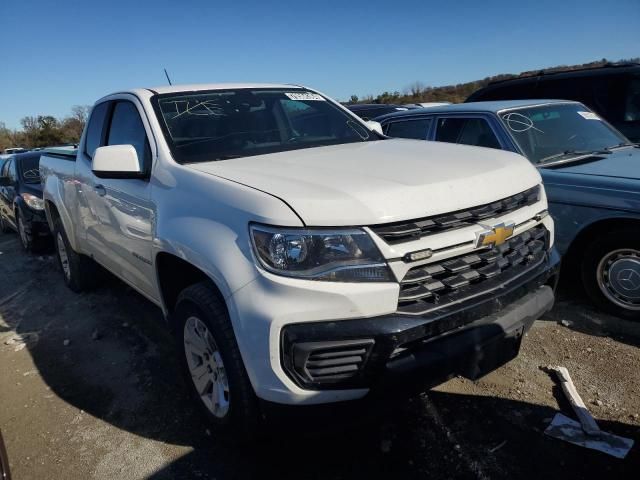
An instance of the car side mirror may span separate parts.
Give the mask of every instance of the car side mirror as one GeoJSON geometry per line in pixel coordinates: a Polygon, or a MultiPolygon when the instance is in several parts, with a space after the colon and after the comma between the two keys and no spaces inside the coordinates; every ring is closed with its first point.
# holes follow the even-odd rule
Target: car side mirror
{"type": "Polygon", "coordinates": [[[12,183],[9,177],[5,176],[6,177],[0,177],[0,187],[7,187],[11,186],[12,183]]]}
{"type": "Polygon", "coordinates": [[[92,170],[95,175],[100,178],[142,178],[144,173],[135,148],[131,145],[110,145],[97,148],[95,151],[92,162],[92,170]]]}
{"type": "Polygon", "coordinates": [[[384,135],[383,129],[381,124],[379,122],[371,120],[368,120],[364,122],[368,127],[369,129],[374,131],[380,134],[380,135],[384,135]]]}

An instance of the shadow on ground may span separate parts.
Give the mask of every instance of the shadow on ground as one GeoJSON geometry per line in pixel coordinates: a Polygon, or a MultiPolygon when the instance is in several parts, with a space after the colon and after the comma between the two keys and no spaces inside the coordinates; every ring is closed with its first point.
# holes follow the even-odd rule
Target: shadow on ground
{"type": "MultiPolygon", "coordinates": [[[[20,336],[39,339],[26,343],[41,377],[56,395],[66,402],[122,430],[166,444],[187,446],[193,450],[154,473],[151,479],[230,478],[329,478],[333,479],[370,478],[556,478],[626,478],[640,467],[637,447],[624,462],[548,438],[542,432],[556,411],[548,407],[500,398],[432,392],[427,395],[388,396],[328,409],[269,410],[268,436],[248,445],[237,445],[208,431],[203,419],[192,406],[175,361],[172,339],[164,327],[160,311],[119,281],[110,278],[96,292],[75,296],[64,287],[52,257],[21,259],[22,271],[15,270],[16,264],[0,263],[0,275],[7,281],[0,286],[0,315],[20,336]],[[19,294],[7,300],[10,290],[19,294]]],[[[625,424],[601,422],[602,429],[639,440],[638,428],[625,424]]]]}

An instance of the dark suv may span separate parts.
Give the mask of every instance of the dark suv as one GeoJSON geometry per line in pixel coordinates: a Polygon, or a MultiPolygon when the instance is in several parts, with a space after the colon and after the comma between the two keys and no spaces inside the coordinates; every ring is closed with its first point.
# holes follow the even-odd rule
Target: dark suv
{"type": "Polygon", "coordinates": [[[494,82],[470,95],[465,102],[472,102],[493,100],[540,99],[562,99],[578,101],[588,106],[634,142],[640,142],[640,63],[626,63],[622,64],[611,64],[601,67],[559,72],[541,72],[535,75],[494,82]]]}

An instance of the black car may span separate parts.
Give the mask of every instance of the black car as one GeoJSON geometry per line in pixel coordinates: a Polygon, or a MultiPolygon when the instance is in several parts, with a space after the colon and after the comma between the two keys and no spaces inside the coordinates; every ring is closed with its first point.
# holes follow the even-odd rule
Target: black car
{"type": "Polygon", "coordinates": [[[406,106],[391,104],[353,104],[344,106],[364,120],[373,120],[377,117],[390,113],[412,109],[421,107],[406,106]]]}
{"type": "Polygon", "coordinates": [[[21,243],[26,251],[34,251],[41,247],[50,233],[44,210],[44,203],[42,199],[42,189],[39,170],[40,152],[31,152],[12,156],[5,162],[0,171],[0,229],[3,233],[7,233],[13,229],[19,233],[21,243]]]}
{"type": "Polygon", "coordinates": [[[578,70],[551,72],[540,72],[534,75],[494,82],[470,95],[465,102],[473,102],[493,100],[542,99],[561,99],[578,101],[586,105],[596,112],[632,141],[640,143],[640,63],[622,63],[593,68],[587,68],[578,70]]]}

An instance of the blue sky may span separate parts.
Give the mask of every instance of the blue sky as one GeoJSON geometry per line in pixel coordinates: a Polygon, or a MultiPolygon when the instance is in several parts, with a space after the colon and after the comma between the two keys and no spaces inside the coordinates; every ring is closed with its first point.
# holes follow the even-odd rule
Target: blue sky
{"type": "Polygon", "coordinates": [[[137,0],[85,1],[59,0],[0,0],[0,42],[0,120],[13,129],[23,116],[40,114],[67,115],[73,105],[91,104],[103,94],[131,87],[149,87],[166,83],[162,67],[167,67],[174,83],[194,83],[228,81],[259,81],[307,84],[343,101],[352,94],[363,95],[400,90],[417,80],[433,86],[469,81],[492,75],[588,61],[602,58],[615,59],[640,56],[640,0],[577,1],[569,0],[503,1],[351,0],[315,2],[263,1],[137,0]]]}

